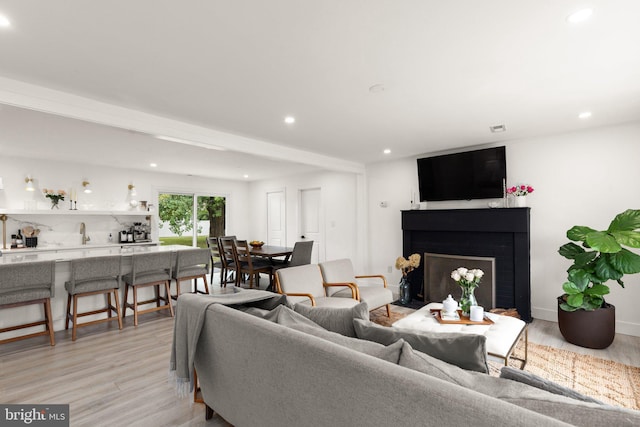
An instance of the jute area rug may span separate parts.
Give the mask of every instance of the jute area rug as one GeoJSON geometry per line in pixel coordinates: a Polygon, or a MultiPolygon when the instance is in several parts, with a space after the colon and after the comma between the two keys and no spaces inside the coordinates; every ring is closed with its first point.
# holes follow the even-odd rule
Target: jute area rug
{"type": "MultiPolygon", "coordinates": [[[[626,365],[616,362],[591,356],[529,342],[528,349],[528,361],[525,370],[541,377],[571,388],[581,393],[598,399],[605,403],[632,409],[640,410],[640,368],[626,365]]],[[[394,322],[404,317],[407,314],[392,312],[390,320],[386,315],[386,310],[383,308],[372,311],[370,317],[372,321],[385,326],[389,326],[394,322]]],[[[490,362],[491,375],[498,376],[502,365],[498,363],[490,362]]],[[[524,357],[524,345],[521,340],[514,353],[516,357],[524,357]]],[[[510,360],[509,366],[520,368],[520,362],[516,360],[510,360]]]]}

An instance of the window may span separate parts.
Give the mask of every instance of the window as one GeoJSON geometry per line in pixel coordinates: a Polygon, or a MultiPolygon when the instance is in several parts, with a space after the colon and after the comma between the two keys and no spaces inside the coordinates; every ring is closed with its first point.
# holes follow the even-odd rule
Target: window
{"type": "Polygon", "coordinates": [[[178,244],[206,248],[206,237],[224,236],[225,232],[226,216],[226,198],[222,196],[172,193],[160,193],[158,198],[159,202],[159,239],[162,245],[178,244]]]}

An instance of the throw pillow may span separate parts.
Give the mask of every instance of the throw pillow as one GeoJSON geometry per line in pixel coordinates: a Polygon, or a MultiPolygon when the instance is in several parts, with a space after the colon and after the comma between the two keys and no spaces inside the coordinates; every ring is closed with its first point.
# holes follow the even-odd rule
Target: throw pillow
{"type": "Polygon", "coordinates": [[[509,367],[503,367],[499,377],[519,382],[556,394],[591,403],[603,404],[603,402],[588,396],[582,394],[574,390],[548,380],[526,371],[509,367]]]}
{"type": "MultiPolygon", "coordinates": [[[[352,307],[348,308],[316,307],[300,304],[295,304],[294,310],[309,319],[326,329],[349,337],[356,337],[356,333],[354,327],[353,319],[369,319],[369,313],[367,303],[360,303],[352,307]]],[[[393,342],[382,343],[387,346],[393,342]]]]}
{"type": "Polygon", "coordinates": [[[324,328],[307,318],[296,312],[284,305],[280,305],[275,308],[263,316],[264,319],[289,327],[301,324],[311,328],[324,330],[324,328]]]}
{"type": "Polygon", "coordinates": [[[485,335],[455,333],[438,333],[386,327],[367,321],[356,319],[353,322],[357,337],[387,345],[397,341],[402,338],[415,349],[436,358],[464,369],[485,373],[489,372],[486,355],[486,339],[485,335]]]}

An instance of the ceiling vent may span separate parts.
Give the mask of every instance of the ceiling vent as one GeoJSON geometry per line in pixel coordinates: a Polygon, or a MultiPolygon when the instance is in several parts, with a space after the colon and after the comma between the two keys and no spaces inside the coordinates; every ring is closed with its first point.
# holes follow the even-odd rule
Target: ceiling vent
{"type": "Polygon", "coordinates": [[[489,128],[492,133],[496,133],[505,132],[506,130],[506,126],[503,124],[499,124],[501,125],[494,125],[489,128]]]}

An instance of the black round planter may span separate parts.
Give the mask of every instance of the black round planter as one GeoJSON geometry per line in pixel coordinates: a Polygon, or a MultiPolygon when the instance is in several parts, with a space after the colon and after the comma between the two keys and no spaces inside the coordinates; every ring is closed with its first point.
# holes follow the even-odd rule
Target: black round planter
{"type": "Polygon", "coordinates": [[[559,306],[562,301],[562,297],[558,297],[558,322],[560,330],[564,338],[570,343],[587,348],[598,349],[602,349],[606,348],[613,342],[615,335],[615,306],[607,303],[601,308],[592,311],[578,310],[571,312],[562,310],[559,306]]]}

